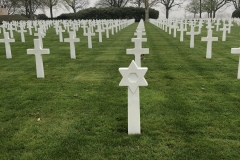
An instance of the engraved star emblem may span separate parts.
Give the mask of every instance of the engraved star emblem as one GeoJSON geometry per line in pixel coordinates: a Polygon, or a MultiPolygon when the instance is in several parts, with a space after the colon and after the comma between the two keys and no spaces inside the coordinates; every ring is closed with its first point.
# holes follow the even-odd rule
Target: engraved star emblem
{"type": "Polygon", "coordinates": [[[148,84],[144,76],[146,73],[148,69],[149,68],[143,67],[139,68],[135,62],[134,60],[133,60],[128,68],[119,68],[119,71],[123,77],[119,85],[120,86],[128,86],[133,94],[136,90],[139,86],[147,86],[148,84]]]}

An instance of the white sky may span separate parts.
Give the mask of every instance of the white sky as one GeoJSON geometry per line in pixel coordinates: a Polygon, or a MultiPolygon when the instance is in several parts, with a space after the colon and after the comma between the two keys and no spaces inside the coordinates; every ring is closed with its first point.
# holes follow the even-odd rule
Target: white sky
{"type": "MultiPolygon", "coordinates": [[[[183,6],[181,9],[178,9],[174,11],[171,11],[169,17],[172,18],[184,18],[186,16],[193,16],[193,14],[189,13],[185,13],[183,6]]],[[[155,9],[159,11],[160,18],[165,18],[165,13],[163,11],[164,7],[160,5],[161,6],[156,7],[152,7],[155,9]]],[[[68,11],[64,9],[60,9],[62,10],[54,10],[54,14],[53,12],[54,17],[55,17],[63,13],[67,13],[72,12],[72,10],[68,11]]],[[[234,7],[230,6],[232,7],[229,7],[223,11],[221,13],[225,15],[229,15],[230,16],[234,10],[234,7]]],[[[94,7],[94,3],[95,4],[97,0],[90,0],[90,3],[89,7],[94,7]]],[[[49,10],[46,10],[46,14],[49,18],[50,17],[49,10]]],[[[206,16],[206,13],[204,13],[203,12],[202,17],[206,16]]],[[[37,14],[39,14],[38,12],[37,14]]]]}

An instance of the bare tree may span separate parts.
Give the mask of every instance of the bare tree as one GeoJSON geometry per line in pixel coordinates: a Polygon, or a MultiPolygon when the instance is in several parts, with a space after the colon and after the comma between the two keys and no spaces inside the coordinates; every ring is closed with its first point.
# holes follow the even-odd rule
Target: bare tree
{"type": "Polygon", "coordinates": [[[194,14],[194,19],[196,17],[196,13],[197,15],[200,11],[200,4],[199,0],[191,0],[191,2],[186,5],[185,8],[186,11],[194,14]]]}
{"type": "Polygon", "coordinates": [[[48,8],[50,9],[50,15],[52,19],[53,17],[53,7],[58,5],[59,0],[41,0],[43,1],[43,5],[48,8]]]}
{"type": "Polygon", "coordinates": [[[17,4],[15,9],[15,13],[24,14],[31,19],[33,19],[33,15],[36,11],[41,6],[42,2],[42,0],[15,0],[17,1],[16,5],[17,4]]]}
{"type": "Polygon", "coordinates": [[[159,0],[143,0],[143,1],[145,8],[145,22],[149,22],[149,9],[153,6],[157,4],[159,0]]]}
{"type": "Polygon", "coordinates": [[[143,0],[130,0],[129,2],[130,4],[139,8],[143,5],[143,0]]]}
{"type": "Polygon", "coordinates": [[[169,13],[170,9],[172,9],[174,7],[181,7],[182,3],[183,5],[183,0],[159,0],[159,4],[160,3],[165,6],[166,10],[166,16],[167,20],[169,17],[169,13]]]}
{"type": "Polygon", "coordinates": [[[90,4],[89,1],[90,0],[63,0],[64,4],[68,6],[72,9],[75,14],[76,12],[76,11],[80,9],[84,9],[90,4]]]}
{"type": "Polygon", "coordinates": [[[95,4],[96,7],[125,7],[129,1],[130,0],[98,0],[95,4]]]}
{"type": "Polygon", "coordinates": [[[234,4],[235,9],[240,9],[240,0],[232,0],[233,6],[234,4]]]}
{"type": "Polygon", "coordinates": [[[216,14],[217,11],[228,3],[229,3],[233,0],[203,0],[202,7],[203,7],[203,11],[209,12],[207,13],[211,15],[210,16],[211,18],[215,18],[216,14]]]}
{"type": "Polygon", "coordinates": [[[8,15],[14,14],[20,6],[19,5],[19,1],[17,0],[2,0],[0,4],[0,7],[5,8],[7,9],[8,15]]]}

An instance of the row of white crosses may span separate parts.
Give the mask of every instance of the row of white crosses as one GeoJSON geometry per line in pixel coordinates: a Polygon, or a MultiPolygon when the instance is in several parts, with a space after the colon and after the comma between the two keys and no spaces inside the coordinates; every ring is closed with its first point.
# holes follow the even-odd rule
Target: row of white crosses
{"type": "MultiPolygon", "coordinates": [[[[220,19],[214,20],[213,21],[213,22],[216,21],[215,26],[212,26],[212,21],[213,20],[209,19],[207,21],[207,26],[208,32],[207,37],[203,37],[202,36],[201,41],[206,41],[207,43],[206,54],[206,58],[208,59],[212,58],[212,42],[214,41],[218,41],[218,37],[214,37],[212,36],[213,28],[216,27],[216,31],[223,31],[222,37],[222,41],[226,41],[226,32],[231,33],[231,28],[233,25],[233,21],[237,23],[240,27],[240,20],[238,19],[231,19],[225,20],[227,19],[222,19],[223,24],[223,28],[219,28],[221,21],[220,23],[220,19]],[[228,21],[228,23],[225,22],[228,21]]],[[[197,22],[193,21],[190,21],[191,31],[186,33],[188,34],[186,35],[191,35],[190,45],[190,49],[194,47],[194,41],[192,37],[196,34],[200,34],[201,32],[199,29],[198,33],[194,31],[194,24],[197,22]]],[[[184,24],[182,20],[180,23],[180,29],[177,30],[180,31],[180,41],[183,41],[183,32],[186,31],[186,26],[184,29],[183,24],[184,24]]],[[[164,25],[159,22],[160,21],[151,20],[149,21],[159,27],[163,27],[164,25]]],[[[232,54],[240,54],[240,48],[232,48],[231,51],[232,54]]],[[[239,62],[237,78],[240,79],[240,55],[239,58],[239,62]]],[[[200,19],[199,22],[199,28],[202,27],[202,19],[200,19]]],[[[165,24],[167,24],[166,22],[165,24]]]]}
{"type": "MultiPolygon", "coordinates": [[[[106,38],[109,38],[109,29],[112,29],[112,36],[114,33],[114,28],[115,26],[118,28],[119,26],[119,30],[131,24],[135,21],[131,20],[126,21],[114,21],[112,20],[108,21],[104,20],[106,21],[83,21],[82,24],[81,28],[83,28],[83,35],[88,37],[88,48],[92,49],[92,36],[95,36],[94,30],[94,27],[97,26],[97,30],[95,30],[97,33],[98,31],[99,38],[99,42],[102,42],[102,33],[105,32],[106,32],[106,38]],[[119,25],[115,25],[113,25],[117,23],[119,25]],[[87,28],[87,32],[86,30],[87,28]]],[[[78,22],[79,21],[74,22],[70,22],[70,24],[66,24],[66,20],[65,22],[64,20],[63,25],[70,33],[70,27],[72,28],[73,32],[75,32],[79,29],[80,25],[78,22]]],[[[58,27],[56,26],[55,25],[56,33],[59,34],[59,41],[62,42],[63,40],[62,33],[66,31],[64,30],[63,30],[61,25],[58,24],[58,27]]],[[[118,31],[118,29],[117,28],[116,32],[118,31]]]]}
{"type": "MultiPolygon", "coordinates": [[[[208,22],[210,21],[214,22],[216,21],[215,25],[216,27],[216,31],[219,31],[219,25],[221,24],[220,19],[214,20],[216,19],[194,19],[189,21],[187,20],[179,20],[181,21],[175,20],[153,20],[152,18],[151,22],[160,28],[164,30],[165,30],[166,33],[169,27],[169,34],[171,34],[171,30],[173,27],[174,31],[174,36],[172,37],[176,38],[175,31],[177,28],[177,31],[180,31],[180,40],[182,43],[184,32],[188,31],[187,30],[187,25],[190,25],[191,29],[190,32],[187,32],[187,35],[190,35],[190,48],[194,48],[194,36],[197,35],[201,34],[201,30],[203,25],[203,23],[207,22],[208,26],[209,24],[208,28],[211,27],[213,27],[211,23],[208,22]],[[198,26],[198,30],[199,31],[195,32],[195,27],[197,27],[198,26]],[[173,26],[172,24],[173,22],[173,26]],[[198,21],[198,24],[197,23],[198,21]],[[181,26],[178,26],[179,25],[181,26]]],[[[233,20],[231,19],[222,19],[223,24],[223,28],[220,29],[220,31],[223,31],[222,40],[222,41],[226,41],[226,33],[231,33],[231,27],[234,25],[232,24],[233,20]]]]}
{"type": "MultiPolygon", "coordinates": [[[[178,23],[180,24],[180,28],[177,30],[180,31],[180,42],[184,41],[183,40],[184,34],[185,31],[186,33],[186,35],[190,35],[190,48],[194,48],[195,35],[197,35],[201,34],[201,30],[203,26],[203,23],[207,22],[207,26],[206,27],[208,31],[208,33],[207,37],[202,37],[201,41],[207,41],[206,58],[211,58],[212,56],[212,42],[214,41],[218,41],[218,38],[216,37],[212,37],[213,28],[215,27],[215,26],[211,24],[216,21],[215,25],[216,25],[216,31],[220,30],[219,29],[220,21],[220,19],[215,20],[209,19],[198,19],[198,22],[196,19],[194,19],[190,21],[184,20],[177,21],[171,20],[162,20],[157,22],[153,20],[151,20],[152,23],[158,26],[165,26],[163,25],[174,23],[176,27],[174,28],[178,28],[177,22],[178,23]],[[188,32],[186,32],[187,30],[187,25],[191,26],[190,27],[190,31],[188,32]],[[198,31],[195,31],[195,27],[196,27],[198,26],[198,31]],[[162,25],[158,25],[162,23],[164,24],[162,25]],[[169,21],[171,22],[166,22],[169,21]]],[[[230,33],[231,31],[231,27],[233,26],[232,21],[231,19],[227,19],[228,23],[225,23],[226,19],[223,19],[223,28],[220,29],[221,30],[223,31],[222,41],[226,41],[226,32],[230,33]]],[[[169,25],[169,31],[171,26],[172,25],[169,25]]],[[[174,37],[176,37],[175,34],[174,37]]]]}
{"type": "MultiPolygon", "coordinates": [[[[20,26],[20,31],[23,36],[21,36],[22,38],[22,42],[24,41],[25,43],[24,31],[25,33],[24,27],[27,25],[29,29],[32,29],[31,25],[34,25],[36,33],[34,33],[34,36],[37,36],[37,39],[34,39],[34,49],[27,49],[27,54],[34,54],[35,56],[36,64],[36,68],[37,78],[43,78],[45,77],[44,72],[43,62],[42,58],[42,54],[50,54],[50,50],[48,49],[43,49],[43,43],[42,38],[44,38],[46,34],[47,29],[52,25],[55,25],[55,29],[58,28],[56,31],[60,36],[60,41],[63,41],[63,37],[59,34],[63,32],[61,29],[59,25],[60,25],[61,21],[49,21],[43,22],[45,21],[41,21],[37,24],[36,21],[28,21],[27,23],[25,22],[16,22],[8,23],[4,22],[3,27],[4,39],[0,39],[0,43],[5,43],[6,58],[11,60],[12,56],[10,42],[15,42],[15,39],[13,39],[9,38],[9,33],[4,29],[9,28],[10,28],[10,34],[12,29],[13,30],[17,31],[17,26],[20,26]],[[13,26],[15,26],[15,29],[13,29],[13,26]],[[37,27],[39,24],[39,28],[37,27]]],[[[63,42],[69,42],[70,44],[70,56],[72,59],[76,59],[75,47],[74,43],[76,42],[80,42],[80,38],[76,38],[76,31],[77,31],[79,26],[81,26],[77,23],[75,23],[72,31],[69,30],[69,38],[65,38],[63,42]]],[[[120,20],[117,22],[122,22],[121,25],[120,29],[124,28],[125,27],[134,23],[134,20],[128,20],[120,21],[120,20]]],[[[90,30],[92,29],[89,26],[88,31],[89,31],[87,36],[89,36],[88,40],[89,48],[92,48],[91,36],[94,35],[90,30]]],[[[65,24],[65,21],[63,21],[63,24],[65,24]]]]}
{"type": "Polygon", "coordinates": [[[138,38],[132,38],[132,42],[136,43],[135,44],[135,48],[126,50],[127,54],[134,54],[135,56],[135,60],[133,60],[128,68],[119,68],[119,71],[123,77],[119,85],[120,86],[127,86],[128,88],[128,134],[141,134],[140,119],[140,99],[139,86],[147,86],[148,84],[144,77],[148,69],[149,68],[143,67],[141,67],[141,54],[149,54],[149,49],[147,48],[142,48],[142,42],[146,42],[147,40],[146,38],[142,38],[143,35],[146,35],[143,20],[141,20],[134,34],[138,38]]]}

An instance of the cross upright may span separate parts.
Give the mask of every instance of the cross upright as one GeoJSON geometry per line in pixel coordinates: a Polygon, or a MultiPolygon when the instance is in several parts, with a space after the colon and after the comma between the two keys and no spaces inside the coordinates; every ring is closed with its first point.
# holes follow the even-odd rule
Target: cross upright
{"type": "Polygon", "coordinates": [[[173,27],[172,22],[171,20],[169,23],[169,31],[168,29],[170,35],[171,33],[172,35],[172,25],[173,27]]]}
{"type": "Polygon", "coordinates": [[[198,32],[195,32],[195,27],[192,23],[191,25],[191,31],[190,32],[186,32],[186,35],[190,35],[190,48],[194,48],[194,36],[198,34],[198,32]]]}
{"type": "Polygon", "coordinates": [[[226,24],[224,22],[223,27],[224,28],[220,28],[220,31],[223,31],[222,37],[222,41],[226,41],[226,33],[228,29],[226,24]]]}
{"type": "Polygon", "coordinates": [[[168,30],[168,26],[169,27],[168,21],[165,21],[165,32],[169,31],[168,30]]]}
{"type": "Polygon", "coordinates": [[[88,29],[88,33],[84,34],[84,36],[88,36],[88,48],[92,48],[92,38],[90,37],[95,36],[95,33],[92,33],[90,27],[88,29]]]}
{"type": "Polygon", "coordinates": [[[198,26],[198,30],[197,34],[201,34],[201,30],[203,26],[203,22],[201,18],[199,21],[199,24],[196,26],[198,26]]]}
{"type": "Polygon", "coordinates": [[[66,27],[65,30],[66,28],[69,33],[69,29],[71,25],[71,23],[66,23],[66,27]]]}
{"type": "Polygon", "coordinates": [[[162,21],[164,20],[160,21],[160,27],[163,31],[165,27],[165,23],[162,21]]]}
{"type": "Polygon", "coordinates": [[[146,34],[145,32],[137,31],[133,34],[136,36],[138,37],[136,38],[142,38],[143,35],[147,35],[146,34]]]}
{"type": "Polygon", "coordinates": [[[135,61],[138,67],[141,67],[141,54],[149,54],[149,48],[142,48],[142,42],[147,42],[147,38],[133,38],[131,39],[135,44],[135,48],[131,49],[127,49],[126,52],[126,54],[134,54],[135,56],[135,61]]]}
{"type": "Polygon", "coordinates": [[[33,25],[36,32],[37,30],[37,25],[38,27],[37,21],[33,21],[33,25]]]}
{"type": "Polygon", "coordinates": [[[109,22],[107,20],[105,24],[106,28],[105,26],[106,32],[106,38],[109,38],[109,28],[110,30],[109,26],[109,22]]]}
{"type": "Polygon", "coordinates": [[[188,19],[185,19],[183,25],[184,23],[184,28],[187,29],[188,24],[189,24],[187,20],[188,19]]]}
{"type": "Polygon", "coordinates": [[[48,49],[42,49],[40,42],[40,40],[38,39],[34,39],[34,49],[27,49],[27,54],[33,54],[35,55],[36,65],[37,78],[44,78],[44,70],[43,65],[42,54],[50,54],[50,50],[48,49]]]}
{"type": "Polygon", "coordinates": [[[177,30],[179,27],[178,28],[178,23],[176,22],[175,21],[173,25],[172,26],[172,27],[174,31],[173,37],[176,38],[176,34],[177,30]]]}
{"type": "Polygon", "coordinates": [[[212,29],[211,31],[209,28],[207,37],[202,37],[201,41],[207,41],[206,57],[207,58],[211,58],[212,56],[212,42],[214,41],[218,41],[218,37],[212,37],[212,29]]]}
{"type": "Polygon", "coordinates": [[[58,26],[58,27],[59,41],[62,42],[63,42],[63,38],[62,33],[66,31],[64,30],[63,30],[61,25],[58,26]]]}
{"type": "Polygon", "coordinates": [[[180,41],[182,42],[184,37],[185,36],[183,36],[185,31],[186,31],[188,30],[184,28],[184,25],[182,21],[180,24],[180,28],[176,30],[179,31],[180,31],[180,41]]]}
{"type": "Polygon", "coordinates": [[[96,33],[97,31],[99,34],[99,42],[102,42],[102,32],[103,32],[105,31],[101,28],[101,24],[98,24],[97,27],[96,33]]]}
{"type": "Polygon", "coordinates": [[[74,22],[73,22],[71,27],[73,31],[78,31],[78,27],[75,25],[78,25],[74,22]]]}
{"type": "MultiPolygon", "coordinates": [[[[240,48],[231,48],[231,53],[234,54],[239,54],[240,55],[240,48]]],[[[237,79],[240,79],[240,56],[239,57],[239,61],[238,72],[237,79]]]]}
{"type": "Polygon", "coordinates": [[[115,24],[114,25],[116,34],[118,31],[118,27],[119,23],[116,19],[115,22],[115,24]]]}
{"type": "Polygon", "coordinates": [[[58,32],[59,28],[59,23],[55,22],[54,25],[55,31],[57,36],[59,34],[59,30],[58,32]]]}
{"type": "Polygon", "coordinates": [[[206,28],[209,30],[213,30],[211,29],[215,27],[213,25],[212,27],[211,19],[208,19],[208,24],[206,28]]]}
{"type": "Polygon", "coordinates": [[[111,34],[114,35],[114,26],[115,28],[114,23],[112,20],[111,25],[111,34]]]}
{"type": "Polygon", "coordinates": [[[233,26],[231,18],[230,20],[229,18],[227,26],[228,28],[228,34],[232,33],[231,32],[231,27],[233,26]]]}
{"type": "Polygon", "coordinates": [[[28,22],[27,27],[29,31],[29,34],[32,35],[32,28],[33,28],[31,23],[29,23],[28,22]]]}
{"type": "Polygon", "coordinates": [[[11,59],[12,58],[11,49],[10,42],[15,42],[15,39],[10,39],[9,37],[9,33],[8,32],[4,32],[4,39],[0,39],[0,43],[5,43],[6,57],[7,59],[11,59]]]}
{"type": "Polygon", "coordinates": [[[40,42],[42,48],[43,48],[43,44],[42,39],[45,35],[43,32],[41,27],[39,28],[38,29],[38,33],[34,33],[34,36],[37,36],[40,42]]]}
{"type": "Polygon", "coordinates": [[[10,38],[14,38],[13,30],[15,30],[15,28],[13,28],[13,24],[10,24],[8,28],[8,29],[10,32],[10,38]]]}
{"type": "Polygon", "coordinates": [[[76,42],[80,42],[80,39],[79,38],[75,38],[75,32],[74,31],[70,31],[69,34],[69,38],[65,38],[64,41],[65,42],[69,42],[70,44],[70,51],[71,59],[76,59],[75,46],[74,42],[75,43],[76,42]]]}
{"type": "Polygon", "coordinates": [[[83,21],[83,25],[80,27],[83,28],[83,33],[84,31],[83,35],[84,34],[88,33],[86,32],[86,28],[88,28],[86,24],[86,21],[83,21]]]}
{"type": "Polygon", "coordinates": [[[24,32],[28,32],[25,30],[24,31],[24,27],[22,23],[20,26],[20,30],[18,32],[22,33],[21,34],[21,41],[24,42],[25,42],[25,39],[24,32]]]}
{"type": "Polygon", "coordinates": [[[219,25],[221,25],[220,20],[221,19],[217,19],[217,22],[215,23],[216,27],[216,31],[219,31],[219,25]]]}

